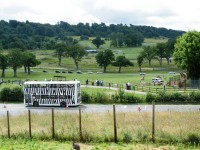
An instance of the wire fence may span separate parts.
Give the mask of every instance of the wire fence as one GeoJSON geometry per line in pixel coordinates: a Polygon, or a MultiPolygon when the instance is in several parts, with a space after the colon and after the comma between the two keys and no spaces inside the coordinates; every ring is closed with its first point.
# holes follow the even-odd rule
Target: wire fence
{"type": "Polygon", "coordinates": [[[105,111],[99,112],[95,112],[95,108],[89,112],[81,107],[71,110],[71,108],[62,109],[54,108],[41,110],[29,109],[17,115],[15,111],[1,111],[0,116],[0,136],[9,137],[20,137],[46,139],[59,139],[86,142],[94,141],[95,142],[116,142],[120,141],[125,142],[138,141],[167,142],[184,142],[188,140],[193,140],[195,139],[190,139],[191,135],[200,139],[200,109],[194,109],[171,111],[172,110],[157,111],[154,101],[149,111],[143,111],[143,109],[138,106],[137,111],[121,111],[121,109],[114,105],[105,111]]]}

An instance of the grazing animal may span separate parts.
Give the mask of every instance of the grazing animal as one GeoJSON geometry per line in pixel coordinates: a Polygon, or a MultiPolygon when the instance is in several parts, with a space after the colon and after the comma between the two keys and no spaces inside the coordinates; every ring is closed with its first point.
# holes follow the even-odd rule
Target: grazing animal
{"type": "Polygon", "coordinates": [[[73,149],[76,150],[80,150],[80,146],[76,143],[73,142],[73,149]]]}

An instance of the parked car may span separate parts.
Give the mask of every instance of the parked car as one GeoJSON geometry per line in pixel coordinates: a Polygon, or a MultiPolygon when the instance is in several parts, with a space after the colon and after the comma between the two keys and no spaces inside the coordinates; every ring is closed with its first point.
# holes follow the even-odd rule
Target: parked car
{"type": "Polygon", "coordinates": [[[69,74],[72,74],[74,72],[72,71],[68,71],[69,74]]]}
{"type": "Polygon", "coordinates": [[[93,72],[91,71],[86,72],[89,74],[93,74],[93,72]]]}
{"type": "Polygon", "coordinates": [[[82,72],[80,70],[75,73],[79,74],[82,74],[82,72]]]}
{"type": "Polygon", "coordinates": [[[175,72],[169,72],[169,74],[175,74],[175,72]]]}
{"type": "Polygon", "coordinates": [[[160,84],[163,83],[163,82],[164,81],[159,78],[152,78],[152,83],[160,84]]]}
{"type": "Polygon", "coordinates": [[[146,74],[141,72],[140,75],[144,75],[146,74]]]}

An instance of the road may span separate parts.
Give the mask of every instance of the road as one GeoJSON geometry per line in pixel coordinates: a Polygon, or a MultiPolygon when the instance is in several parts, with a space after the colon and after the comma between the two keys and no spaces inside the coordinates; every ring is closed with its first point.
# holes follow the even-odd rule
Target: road
{"type": "MultiPolygon", "coordinates": [[[[64,108],[60,107],[25,107],[24,104],[0,104],[0,115],[6,115],[6,113],[8,110],[10,114],[15,115],[23,114],[29,110],[32,112],[38,113],[51,112],[52,108],[54,108],[55,111],[62,112],[77,113],[79,109],[79,107],[70,107],[64,108]]],[[[155,106],[155,110],[156,112],[167,111],[176,111],[180,112],[191,111],[200,111],[200,105],[157,105],[155,106]]],[[[137,111],[144,112],[151,112],[152,110],[152,105],[136,104],[127,105],[123,105],[119,104],[120,105],[116,105],[116,111],[119,112],[139,112],[137,111]]],[[[89,113],[100,112],[98,113],[112,111],[113,109],[113,105],[103,105],[91,104],[83,105],[84,104],[80,105],[82,112],[87,112],[89,113]]]]}

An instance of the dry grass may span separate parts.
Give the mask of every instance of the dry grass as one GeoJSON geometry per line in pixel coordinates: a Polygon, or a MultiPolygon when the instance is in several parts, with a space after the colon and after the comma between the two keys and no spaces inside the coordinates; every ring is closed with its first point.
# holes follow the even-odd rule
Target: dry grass
{"type": "MultiPolygon", "coordinates": [[[[184,142],[190,135],[194,134],[200,137],[200,125],[199,112],[173,112],[169,111],[167,112],[156,112],[155,121],[155,135],[156,141],[165,142],[184,142]]],[[[117,124],[117,130],[118,140],[123,142],[140,141],[151,141],[152,125],[152,113],[148,112],[118,112],[116,116],[117,124]]],[[[113,123],[113,114],[112,110],[104,113],[87,113],[82,110],[82,132],[83,140],[89,142],[93,141],[96,142],[109,142],[113,141],[114,134],[113,123]]],[[[61,139],[65,139],[78,141],[80,140],[79,133],[79,116],[78,111],[75,113],[71,113],[68,111],[63,112],[55,112],[55,128],[56,138],[61,139]]],[[[51,112],[47,112],[42,114],[32,113],[31,117],[32,125],[32,135],[41,138],[52,138],[52,119],[51,112]]],[[[28,134],[28,114],[17,116],[10,116],[10,127],[11,135],[19,135],[28,134]]],[[[0,135],[4,135],[7,136],[7,120],[6,115],[0,115],[0,135]]]]}

